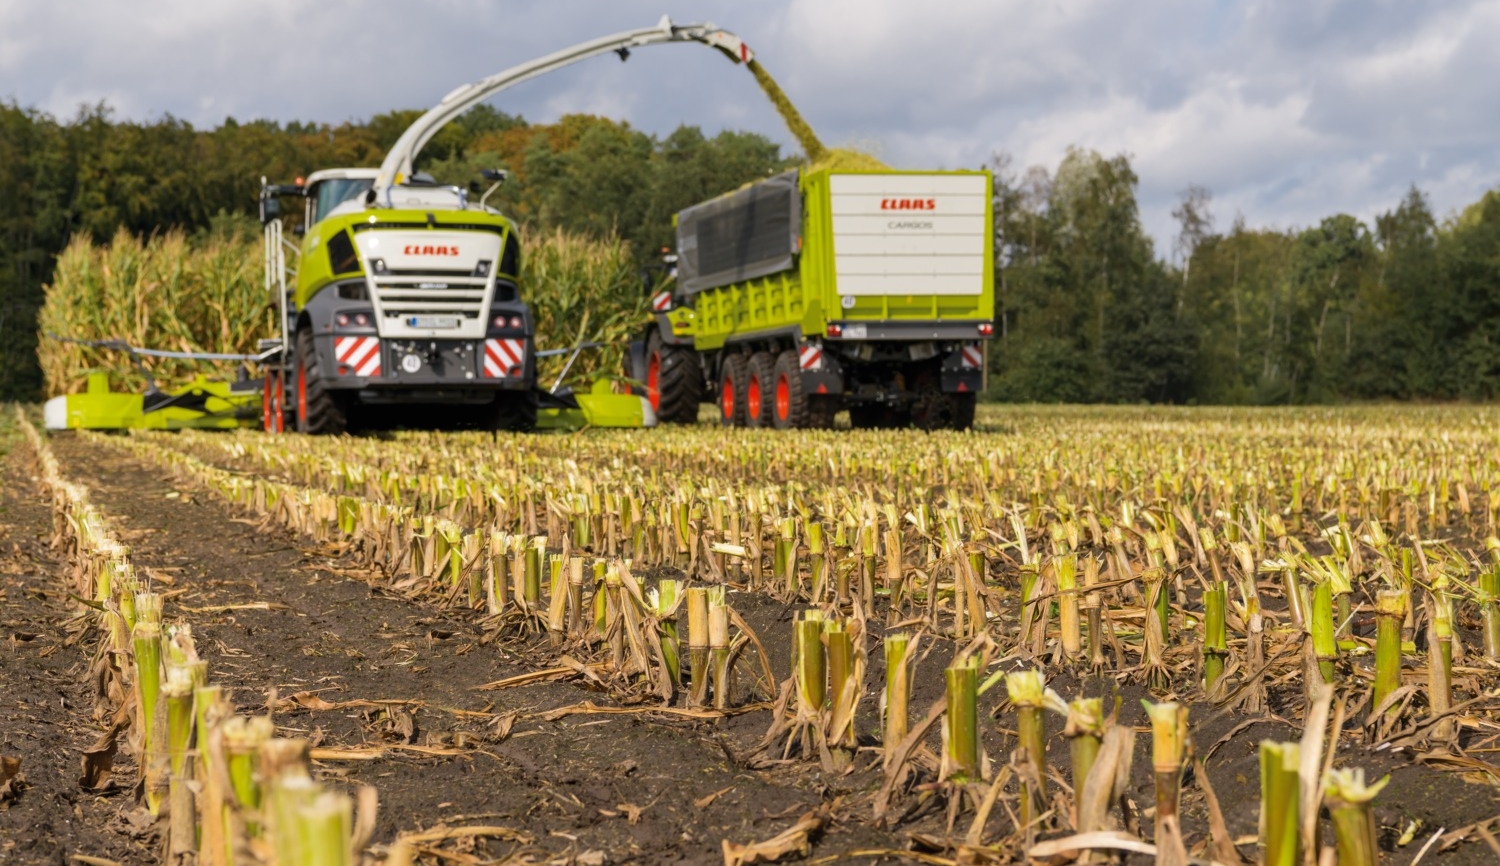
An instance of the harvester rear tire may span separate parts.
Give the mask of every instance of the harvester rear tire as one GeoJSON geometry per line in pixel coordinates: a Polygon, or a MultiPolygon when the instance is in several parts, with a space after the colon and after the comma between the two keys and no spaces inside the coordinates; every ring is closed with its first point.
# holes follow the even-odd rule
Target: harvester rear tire
{"type": "Polygon", "coordinates": [[[535,394],[529,391],[511,392],[498,393],[489,409],[489,429],[497,431],[530,432],[536,428],[538,404],[535,394]]]}
{"type": "Polygon", "coordinates": [[[647,368],[642,378],[647,386],[646,394],[660,422],[690,424],[697,422],[698,410],[704,391],[704,380],[696,351],[689,347],[673,346],[664,343],[658,332],[653,331],[647,343],[646,362],[647,368]]]}
{"type": "Polygon", "coordinates": [[[725,357],[721,369],[719,384],[718,402],[722,425],[727,426],[744,426],[746,422],[746,407],[745,394],[748,369],[745,356],[738,354],[730,354],[725,357]]]}
{"type": "Polygon", "coordinates": [[[347,430],[347,418],[335,394],[326,387],[318,365],[312,332],[308,330],[300,330],[296,338],[296,354],[294,395],[297,430],[301,433],[315,435],[335,435],[347,430]]]}
{"type": "Polygon", "coordinates": [[[762,351],[754,353],[749,360],[746,377],[746,423],[753,428],[766,428],[774,425],[775,400],[776,362],[770,353],[762,351]]]}

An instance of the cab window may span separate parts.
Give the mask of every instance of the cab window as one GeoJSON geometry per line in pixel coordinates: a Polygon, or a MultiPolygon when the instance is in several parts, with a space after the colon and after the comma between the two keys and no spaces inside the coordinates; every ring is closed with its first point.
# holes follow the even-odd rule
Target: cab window
{"type": "Polygon", "coordinates": [[[327,179],[316,184],[309,197],[310,203],[310,223],[317,223],[327,216],[329,212],[342,203],[359,197],[372,188],[374,179],[364,178],[362,179],[327,179]]]}

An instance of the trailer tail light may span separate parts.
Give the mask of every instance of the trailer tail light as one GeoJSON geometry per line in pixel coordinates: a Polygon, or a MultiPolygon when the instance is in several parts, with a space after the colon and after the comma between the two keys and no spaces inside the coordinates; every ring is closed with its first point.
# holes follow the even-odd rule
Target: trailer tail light
{"type": "Polygon", "coordinates": [[[524,320],[519,316],[512,316],[508,317],[502,314],[495,316],[492,322],[493,326],[498,329],[508,328],[515,329],[521,329],[524,324],[524,320]]]}
{"type": "Polygon", "coordinates": [[[351,320],[348,314],[340,313],[335,316],[335,323],[340,327],[346,327],[350,324],[351,320]]]}
{"type": "Polygon", "coordinates": [[[522,318],[518,316],[512,316],[509,321],[509,326],[514,329],[520,329],[524,325],[522,318]]]}
{"type": "Polygon", "coordinates": [[[828,324],[826,328],[826,335],[831,338],[838,338],[842,336],[843,332],[843,327],[839,324],[828,324]]]}
{"type": "Polygon", "coordinates": [[[980,336],[987,337],[992,336],[994,332],[994,327],[992,322],[983,322],[978,324],[977,328],[980,336]]]}
{"type": "Polygon", "coordinates": [[[360,327],[365,327],[369,325],[371,321],[369,315],[365,313],[356,313],[353,320],[356,325],[360,327]]]}

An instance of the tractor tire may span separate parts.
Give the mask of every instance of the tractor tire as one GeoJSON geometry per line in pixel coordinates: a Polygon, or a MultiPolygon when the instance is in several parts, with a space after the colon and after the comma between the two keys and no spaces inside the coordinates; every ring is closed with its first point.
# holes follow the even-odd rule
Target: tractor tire
{"type": "Polygon", "coordinates": [[[345,411],[334,393],[326,388],[317,360],[312,332],[308,330],[300,330],[296,335],[295,383],[294,387],[296,422],[298,432],[313,435],[334,435],[345,432],[348,426],[345,411]]]}
{"type": "Polygon", "coordinates": [[[488,411],[488,428],[495,431],[530,432],[536,428],[538,405],[535,394],[529,391],[503,392],[497,394],[488,411]]]}
{"type": "Polygon", "coordinates": [[[767,428],[774,425],[775,400],[776,362],[770,353],[762,351],[754,353],[748,362],[745,394],[746,412],[746,423],[753,428],[767,428]]]}
{"type": "Polygon", "coordinates": [[[745,394],[748,372],[746,358],[740,354],[729,354],[724,358],[721,368],[718,398],[721,420],[723,426],[745,426],[747,419],[745,394]]]}
{"type": "Polygon", "coordinates": [[[645,381],[647,386],[646,395],[660,423],[696,424],[699,406],[704,394],[704,380],[696,351],[691,348],[667,345],[662,341],[659,332],[653,331],[647,343],[645,381]]]}

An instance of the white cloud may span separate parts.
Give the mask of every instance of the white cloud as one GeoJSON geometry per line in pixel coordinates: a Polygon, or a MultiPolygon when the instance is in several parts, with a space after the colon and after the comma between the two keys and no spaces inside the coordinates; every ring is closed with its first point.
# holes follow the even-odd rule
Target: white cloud
{"type": "MultiPolygon", "coordinates": [[[[1069,144],[1131,154],[1141,185],[1143,221],[1167,250],[1175,195],[1191,182],[1211,187],[1222,228],[1241,210],[1252,224],[1305,225],[1340,210],[1367,217],[1393,206],[1413,181],[1429,192],[1439,213],[1461,207],[1500,181],[1500,51],[1500,0],[1244,0],[1062,0],[1041,4],[1017,0],[763,0],[754,4],[673,0],[444,0],[414,4],[388,0],[135,0],[0,1],[0,96],[70,118],[81,104],[108,101],[121,117],[148,119],[171,114],[208,127],[228,116],[339,122],[397,108],[428,106],[454,86],[583,39],[654,23],[665,7],[679,22],[712,19],[743,36],[828,142],[859,143],[896,165],[952,167],[980,165],[997,149],[1054,169],[1069,144]]],[[[543,121],[578,110],[618,117],[660,135],[683,123],[757,130],[789,146],[789,136],[745,71],[693,46],[669,46],[638,51],[625,66],[607,56],[517,87],[496,100],[497,107],[543,121]]]]}

